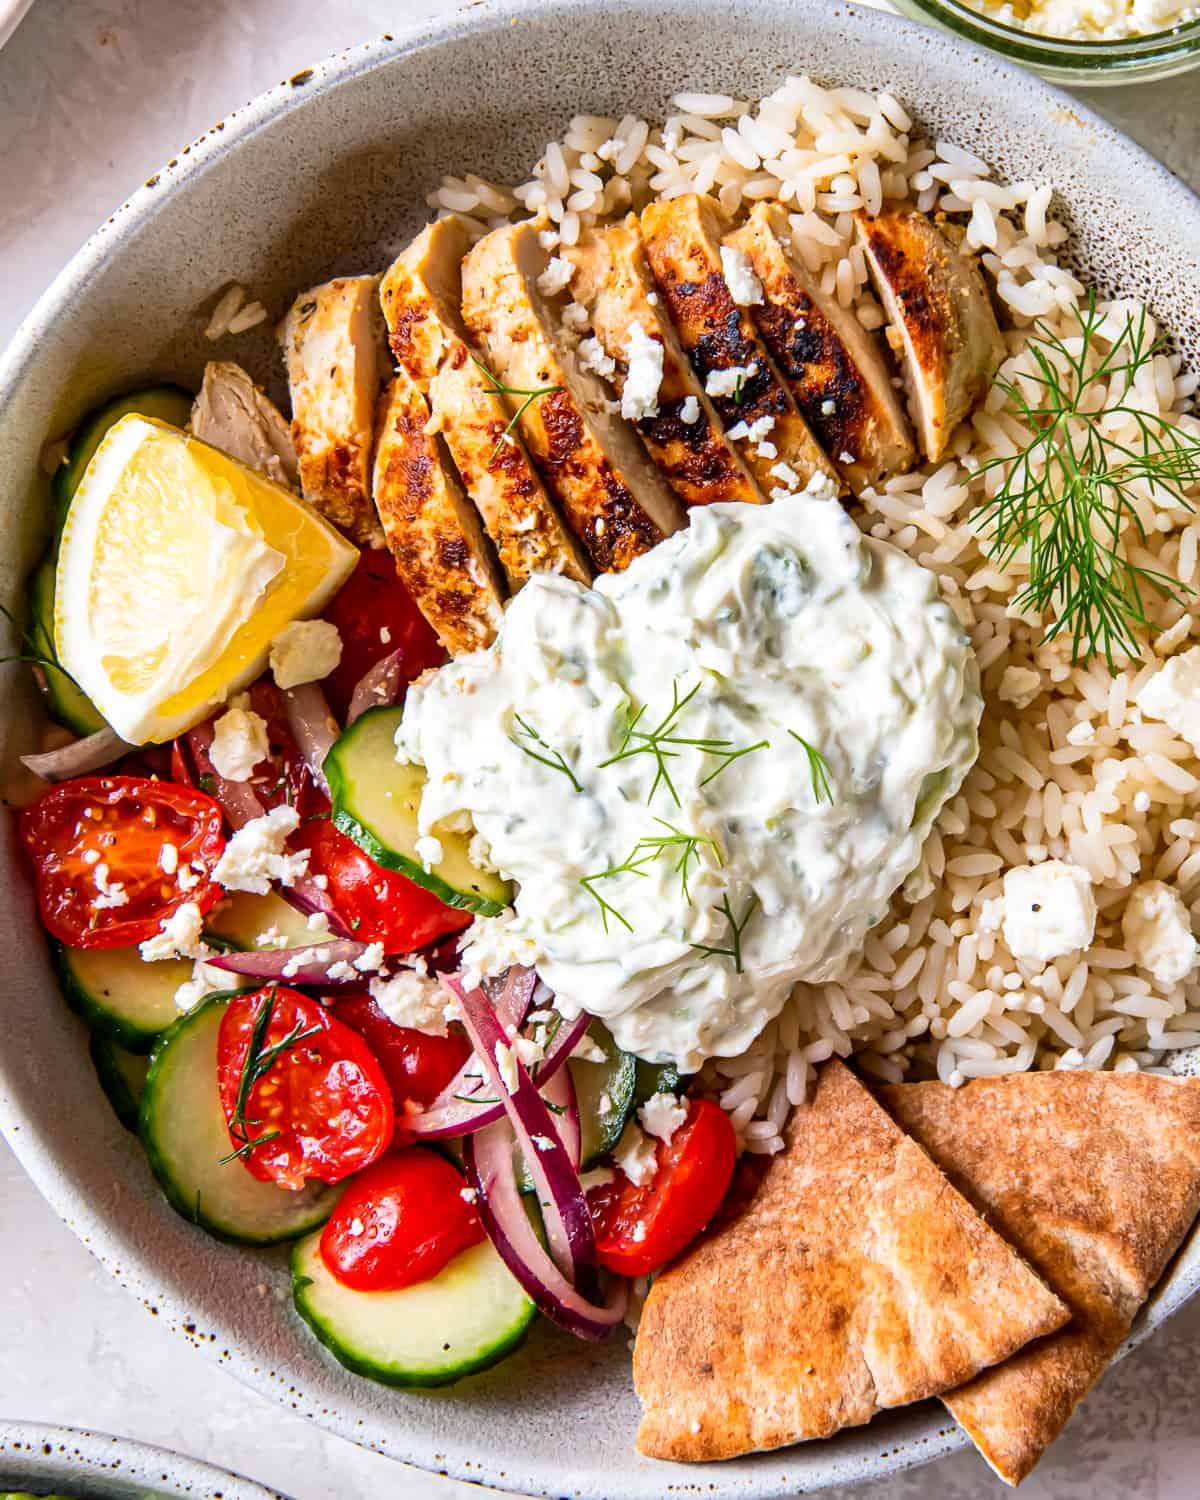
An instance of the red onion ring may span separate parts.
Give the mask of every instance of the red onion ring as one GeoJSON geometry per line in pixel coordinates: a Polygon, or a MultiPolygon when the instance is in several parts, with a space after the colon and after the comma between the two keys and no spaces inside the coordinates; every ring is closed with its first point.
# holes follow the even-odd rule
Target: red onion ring
{"type": "Polygon", "coordinates": [[[287,689],[283,693],[288,727],[317,785],[328,795],[328,785],[323,768],[326,757],[338,737],[338,727],[324,692],[316,682],[309,682],[287,689]]]}
{"type": "Polygon", "coordinates": [[[57,782],[104,768],[125,755],[131,747],[107,726],[100,731],[50,751],[21,756],[21,765],[48,782],[57,782]]]}
{"type": "Polygon", "coordinates": [[[377,662],[367,670],[354,687],[349,704],[346,721],[347,727],[370,708],[395,704],[402,684],[404,652],[398,649],[377,662]]]}
{"type": "Polygon", "coordinates": [[[316,944],[293,948],[256,951],[230,951],[206,960],[210,967],[266,981],[274,980],[301,985],[352,984],[362,987],[369,976],[356,971],[349,977],[332,978],[328,971],[339,963],[351,964],[366,951],[366,945],[355,940],[336,938],[316,944]]]}

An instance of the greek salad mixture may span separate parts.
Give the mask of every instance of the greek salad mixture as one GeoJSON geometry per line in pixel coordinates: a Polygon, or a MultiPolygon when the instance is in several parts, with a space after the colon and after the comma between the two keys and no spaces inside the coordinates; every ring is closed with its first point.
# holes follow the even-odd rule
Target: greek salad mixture
{"type": "MultiPolygon", "coordinates": [[[[713,1069],[748,1052],[800,986],[842,979],[899,891],[931,905],[925,841],[978,758],[983,697],[971,635],[930,569],[852,517],[857,495],[945,455],[955,429],[986,397],[1005,349],[988,291],[958,232],[896,201],[817,203],[790,227],[778,204],[727,197],[744,170],[656,199],[646,173],[588,214],[528,201],[533,217],[512,224],[512,200],[473,179],[471,217],[446,212],[379,278],[340,278],[299,297],[280,328],[292,405],[291,424],[237,364],[210,362],[199,395],[159,385],[110,401],[53,451],[54,540],[32,577],[25,649],[62,738],[24,763],[50,785],[20,811],[20,831],[65,997],[87,1022],[99,1080],[176,1211],[217,1237],[258,1246],[291,1241],[294,1307],[336,1358],[353,1371],[400,1386],[442,1385],[494,1363],[518,1345],[538,1311],[583,1339],[602,1339],[628,1314],[631,1290],[749,1200],[783,1123],[747,1155],[742,1089],[713,1069]],[[844,218],[881,298],[855,315],[795,246],[844,218]]],[[[1069,594],[1065,636],[1113,658],[1146,616],[1100,559],[1091,601],[1069,594]]],[[[574,153],[601,198],[640,130],[574,153]]],[[[1092,898],[1089,877],[1069,866],[1039,930],[1054,961],[1056,913],[1092,898]]],[[[883,95],[882,135],[899,131],[900,106],[883,95]]],[[[1030,872],[1038,912],[1055,860],[1030,872]]],[[[1008,560],[1029,558],[1030,534],[1010,531],[1008,560]]],[[[538,169],[544,189],[563,164],[555,146],[538,169]]],[[[769,1107],[803,1100],[804,1072],[769,1107]]],[[[721,130],[687,114],[703,142],[721,130]]],[[[901,1016],[904,1047],[924,1029],[901,1016]]]]}

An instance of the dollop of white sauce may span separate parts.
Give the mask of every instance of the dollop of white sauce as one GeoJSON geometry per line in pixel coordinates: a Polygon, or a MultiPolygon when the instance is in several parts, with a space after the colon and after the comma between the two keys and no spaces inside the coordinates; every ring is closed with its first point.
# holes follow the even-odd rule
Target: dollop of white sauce
{"type": "Polygon", "coordinates": [[[466,813],[487,842],[496,868],[519,884],[508,935],[526,946],[567,1017],[584,1010],[603,1018],[622,1048],[692,1071],[708,1056],[739,1054],[781,1008],[795,983],[837,979],[918,859],[935,817],[976,759],[981,702],[976,662],[964,632],[929,573],[893,546],[864,536],[838,503],[799,494],[769,506],[715,505],[693,511],[690,526],[590,589],[556,575],[534,575],[510,604],[495,644],[431,672],[410,688],[397,738],[398,758],[422,763],[429,773],[418,819],[423,833],[466,813]]]}

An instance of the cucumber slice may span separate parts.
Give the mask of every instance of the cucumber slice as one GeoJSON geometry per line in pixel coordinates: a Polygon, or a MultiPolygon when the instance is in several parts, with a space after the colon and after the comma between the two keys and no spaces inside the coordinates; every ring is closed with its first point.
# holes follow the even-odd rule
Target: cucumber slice
{"type": "Polygon", "coordinates": [[[672,1063],[653,1063],[638,1058],[636,1065],[636,1080],[634,1094],[634,1103],[639,1106],[658,1092],[679,1093],[683,1084],[678,1068],[672,1063]]]}
{"type": "Polygon", "coordinates": [[[100,1084],[120,1123],[129,1131],[137,1134],[140,1100],[149,1064],[146,1057],[133,1054],[100,1034],[92,1033],[89,1050],[100,1084]]]}
{"type": "Polygon", "coordinates": [[[90,412],[81,420],[72,438],[65,461],[56,471],[52,484],[57,526],[60,531],[75,492],[91,458],[108,430],[122,417],[131,413],[160,420],[178,428],[184,428],[189,421],[193,399],[191,394],[176,385],[164,384],[137,390],[113,399],[90,412]]]}
{"type": "MultiPolygon", "coordinates": [[[[105,722],[89,700],[66,674],[55,667],[46,665],[42,667],[41,683],[48,711],[55,720],[82,738],[105,728],[105,722]]],[[[54,612],[56,561],[56,548],[52,545],[36,567],[29,580],[30,642],[32,653],[51,661],[57,660],[54,639],[54,612]]]]}
{"type": "Polygon", "coordinates": [[[273,891],[262,895],[245,892],[238,892],[225,897],[205,918],[205,935],[233,948],[244,951],[260,951],[267,948],[304,946],[319,941],[319,936],[308,928],[306,916],[273,891]],[[263,943],[259,939],[273,929],[286,941],[278,944],[263,943]]]}
{"type": "Polygon", "coordinates": [[[95,1031],[134,1053],[148,1053],[159,1035],[179,1018],[175,997],[178,987],[192,978],[192,963],[188,960],[143,961],[137,947],[85,950],[54,944],[54,961],[67,1002],[95,1031]]]}
{"type": "Polygon", "coordinates": [[[199,1007],[176,1020],[154,1048],[141,1102],[139,1134],[157,1181],[176,1212],[220,1239],[263,1246],[300,1237],[320,1225],[331,1211],[339,1190],[313,1183],[298,1193],[255,1179],[239,1160],[222,1162],[232,1148],[217,1086],[217,1039],[223,1008],[230,996],[224,992],[208,997],[199,1007]]]}
{"type": "Polygon", "coordinates": [[[437,834],[445,855],[435,869],[425,871],[414,850],[418,839],[417,815],[425,780],[424,768],[396,763],[394,737],[403,710],[383,706],[368,710],[349,727],[332,747],[324,763],[337,828],[354,840],[376,863],[399,872],[437,896],[445,905],[493,916],[512,903],[512,886],[497,875],[475,868],[469,857],[470,836],[459,832],[437,834]]]}
{"type": "Polygon", "coordinates": [[[391,1386],[422,1387],[445,1385],[497,1363],[521,1343],[535,1315],[535,1309],[488,1240],[456,1255],[435,1278],[397,1291],[363,1292],[344,1287],[331,1275],[319,1252],[319,1233],[298,1242],[292,1253],[293,1298],[298,1313],[339,1362],[355,1373],[391,1386]]]}
{"type": "Polygon", "coordinates": [[[596,1022],[588,1029],[588,1038],[606,1053],[606,1060],[600,1063],[573,1057],[568,1063],[575,1088],[581,1123],[581,1167],[585,1171],[615,1147],[634,1108],[637,1061],[634,1057],[620,1049],[602,1024],[596,1022]]]}

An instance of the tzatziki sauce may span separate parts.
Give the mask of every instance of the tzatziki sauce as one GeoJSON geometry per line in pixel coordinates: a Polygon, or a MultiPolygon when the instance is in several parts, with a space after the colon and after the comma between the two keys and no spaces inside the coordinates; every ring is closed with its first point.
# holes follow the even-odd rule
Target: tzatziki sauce
{"type": "Polygon", "coordinates": [[[583,1009],[603,1019],[622,1048],[693,1072],[708,1056],[740,1054],[779,1011],[795,983],[836,980],[914,866],[939,809],[955,794],[978,752],[979,674],[968,638],[930,573],[890,544],[865,536],[837,502],[800,494],[768,505],[720,504],[692,510],[689,527],[589,589],[558,575],[534,575],[510,602],[493,646],[455,659],[411,685],[397,739],[398,759],[423,764],[429,775],[420,808],[421,833],[473,825],[497,870],[518,884],[513,912],[474,923],[464,948],[465,961],[487,973],[517,961],[535,965],[568,1018],[583,1009]]]}

